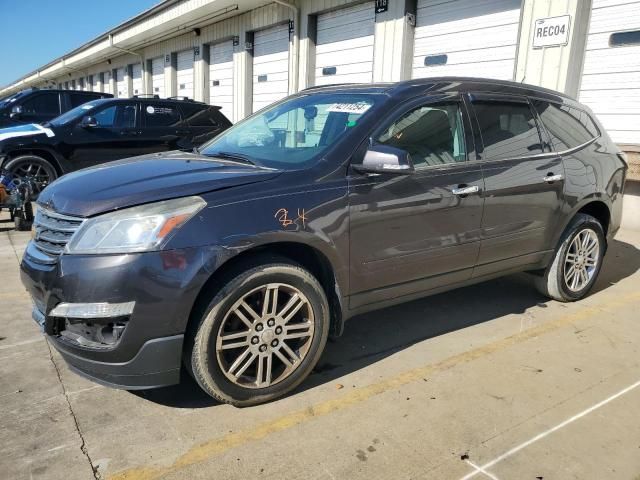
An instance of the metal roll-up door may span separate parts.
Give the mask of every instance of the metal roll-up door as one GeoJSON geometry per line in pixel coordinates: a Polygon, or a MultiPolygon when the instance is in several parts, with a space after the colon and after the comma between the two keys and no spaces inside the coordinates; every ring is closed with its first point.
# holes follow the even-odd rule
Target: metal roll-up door
{"type": "Polygon", "coordinates": [[[289,63],[289,35],[288,24],[278,26],[254,33],[253,67],[253,112],[262,108],[287,96],[289,79],[288,67],[289,63]]]}
{"type": "Polygon", "coordinates": [[[521,0],[418,0],[415,34],[413,68],[412,78],[447,75],[466,76],[477,76],[500,79],[513,80],[514,74],[520,16],[521,0]]]}
{"type": "Polygon", "coordinates": [[[161,98],[164,98],[164,82],[165,84],[164,75],[164,57],[158,57],[151,60],[152,68],[152,94],[157,95],[161,98]]]}
{"type": "Polygon", "coordinates": [[[103,92],[106,93],[112,94],[111,81],[111,72],[107,71],[103,73],[103,92]]]}
{"type": "Polygon", "coordinates": [[[125,77],[125,68],[123,67],[116,70],[116,96],[119,98],[128,98],[129,96],[128,88],[127,83],[125,77]]]}
{"type": "Polygon", "coordinates": [[[233,116],[233,41],[229,41],[210,46],[209,76],[210,84],[209,104],[220,106],[223,114],[232,121],[234,121],[233,116]]]}
{"type": "Polygon", "coordinates": [[[373,80],[375,13],[374,2],[367,2],[351,7],[342,9],[319,15],[317,19],[316,51],[315,66],[315,85],[323,85],[337,83],[367,83],[373,80]]]}
{"type": "Polygon", "coordinates": [[[142,64],[133,64],[132,67],[132,85],[133,95],[139,95],[143,93],[142,72],[142,64]]]}
{"type": "Polygon", "coordinates": [[[178,53],[177,56],[177,95],[180,97],[187,97],[191,99],[193,98],[194,70],[193,66],[194,62],[194,54],[192,48],[178,53]]]}
{"type": "Polygon", "coordinates": [[[621,144],[640,144],[640,1],[618,0],[593,0],[581,85],[579,93],[579,100],[590,107],[594,112],[614,141],[621,144]]]}

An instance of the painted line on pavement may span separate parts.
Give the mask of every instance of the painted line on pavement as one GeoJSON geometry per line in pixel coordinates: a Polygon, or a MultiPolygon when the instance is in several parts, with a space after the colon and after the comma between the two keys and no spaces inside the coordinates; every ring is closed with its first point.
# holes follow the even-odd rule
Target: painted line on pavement
{"type": "Polygon", "coordinates": [[[468,351],[452,356],[434,364],[425,365],[370,385],[352,390],[346,395],[319,403],[241,431],[231,433],[194,446],[169,466],[135,467],[107,476],[111,480],[155,480],[169,474],[202,462],[235,448],[263,439],[273,434],[290,429],[314,419],[343,410],[366,401],[381,394],[419,380],[426,376],[445,371],[457,366],[489,355],[509,347],[554,331],[571,324],[602,314],[603,310],[611,310],[640,300],[640,292],[633,292],[593,306],[586,306],[575,312],[526,330],[468,351]]]}
{"type": "Polygon", "coordinates": [[[493,466],[538,441],[595,411],[640,386],[640,381],[639,381],[625,388],[596,404],[569,418],[555,426],[547,430],[520,444],[501,455],[479,467],[474,471],[461,478],[461,480],[468,480],[472,478],[476,475],[481,472],[485,473],[485,470],[493,466]]]}

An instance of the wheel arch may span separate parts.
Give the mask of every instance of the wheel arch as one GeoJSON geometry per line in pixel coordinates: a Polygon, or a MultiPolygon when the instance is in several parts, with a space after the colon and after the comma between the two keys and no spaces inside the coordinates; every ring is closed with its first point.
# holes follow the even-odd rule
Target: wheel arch
{"type": "Polygon", "coordinates": [[[334,271],[334,267],[328,257],[317,248],[305,243],[289,241],[280,241],[257,245],[229,258],[212,273],[200,289],[193,304],[185,331],[188,337],[192,337],[195,333],[195,329],[199,320],[199,310],[227,281],[244,270],[257,263],[265,263],[270,261],[287,260],[305,268],[318,279],[328,299],[330,310],[330,334],[335,337],[342,334],[345,317],[342,290],[334,271]]]}
{"type": "Polygon", "coordinates": [[[7,157],[3,164],[5,165],[12,160],[23,155],[33,155],[41,157],[51,163],[59,176],[64,174],[62,163],[56,154],[49,149],[40,147],[41,148],[29,148],[12,150],[7,153],[7,157]]]}

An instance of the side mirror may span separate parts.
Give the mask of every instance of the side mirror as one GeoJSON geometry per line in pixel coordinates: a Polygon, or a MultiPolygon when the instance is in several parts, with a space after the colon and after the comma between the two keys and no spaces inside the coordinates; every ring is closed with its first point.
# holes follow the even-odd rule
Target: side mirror
{"type": "Polygon", "coordinates": [[[10,118],[19,118],[24,112],[24,110],[22,106],[20,105],[16,105],[11,109],[10,118]]]}
{"type": "Polygon", "coordinates": [[[400,174],[404,175],[413,173],[415,170],[410,154],[406,151],[398,148],[384,145],[374,145],[369,147],[365,154],[362,164],[355,164],[351,167],[356,171],[362,173],[381,174],[379,173],[396,174],[400,174]]]}
{"type": "Polygon", "coordinates": [[[93,128],[98,127],[98,123],[95,117],[90,116],[87,116],[83,117],[79,125],[83,128],[93,128]]]}

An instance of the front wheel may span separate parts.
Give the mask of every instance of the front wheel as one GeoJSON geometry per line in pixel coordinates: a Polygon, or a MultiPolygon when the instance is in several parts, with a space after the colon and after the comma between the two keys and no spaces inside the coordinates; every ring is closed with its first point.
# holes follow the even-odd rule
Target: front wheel
{"type": "Polygon", "coordinates": [[[195,379],[204,391],[220,401],[238,406],[247,406],[272,400],[292,390],[306,378],[318,361],[327,341],[329,322],[329,309],[326,295],[316,278],[300,266],[284,263],[270,263],[246,270],[235,277],[222,288],[204,309],[187,361],[195,379]]]}
{"type": "Polygon", "coordinates": [[[43,189],[57,178],[57,173],[55,168],[48,160],[36,155],[26,154],[14,158],[10,160],[5,164],[4,168],[11,173],[20,178],[30,178],[33,183],[33,199],[35,200],[43,189]]]}
{"type": "Polygon", "coordinates": [[[588,293],[595,283],[601,268],[606,248],[605,234],[601,224],[593,216],[578,213],[567,228],[556,249],[552,264],[545,270],[544,275],[536,280],[537,286],[541,293],[558,301],[567,302],[575,301],[584,298],[588,293]]]}

